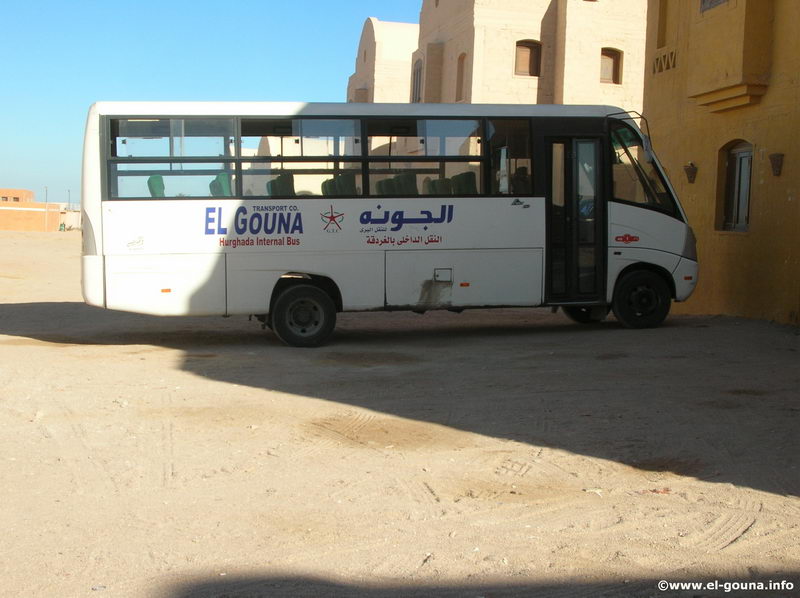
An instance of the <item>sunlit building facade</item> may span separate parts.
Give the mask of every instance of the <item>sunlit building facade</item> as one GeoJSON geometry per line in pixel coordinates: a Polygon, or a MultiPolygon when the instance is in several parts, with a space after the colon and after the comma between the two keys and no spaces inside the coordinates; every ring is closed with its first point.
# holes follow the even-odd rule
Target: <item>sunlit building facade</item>
{"type": "Polygon", "coordinates": [[[796,30],[800,19],[800,1],[784,0],[649,0],[647,63],[644,107],[658,154],[668,170],[695,231],[701,268],[700,281],[691,300],[676,310],[692,313],[737,315],[800,324],[800,177],[797,132],[800,127],[800,78],[800,38],[796,30]]]}
{"type": "MultiPolygon", "coordinates": [[[[381,29],[372,18],[365,24],[354,74],[348,87],[348,101],[503,103],[612,104],[630,110],[640,111],[642,106],[646,14],[647,4],[639,1],[577,0],[423,0],[417,38],[412,48],[404,82],[391,85],[380,84],[381,94],[359,91],[379,88],[380,74],[389,69],[389,63],[363,66],[358,62],[379,55],[395,32],[390,28],[381,29]],[[369,83],[369,72],[375,72],[375,85],[369,83]]],[[[397,52],[406,51],[407,45],[394,45],[397,52]]]]}

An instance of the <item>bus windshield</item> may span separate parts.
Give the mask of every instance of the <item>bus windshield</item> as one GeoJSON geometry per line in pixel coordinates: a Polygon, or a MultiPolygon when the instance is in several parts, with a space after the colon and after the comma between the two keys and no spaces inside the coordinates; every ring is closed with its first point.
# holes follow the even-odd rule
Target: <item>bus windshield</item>
{"type": "Polygon", "coordinates": [[[623,125],[615,125],[611,134],[613,169],[614,200],[656,209],[677,217],[678,213],[676,204],[653,160],[648,156],[641,137],[628,127],[623,125]]]}

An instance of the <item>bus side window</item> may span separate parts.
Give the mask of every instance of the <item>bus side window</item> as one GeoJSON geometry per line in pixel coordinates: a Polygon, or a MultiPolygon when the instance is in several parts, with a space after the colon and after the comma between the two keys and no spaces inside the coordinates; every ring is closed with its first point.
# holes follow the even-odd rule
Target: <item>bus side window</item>
{"type": "Polygon", "coordinates": [[[498,119],[490,121],[488,135],[490,147],[491,163],[491,169],[490,178],[492,195],[531,195],[533,186],[531,177],[532,171],[530,133],[529,121],[517,119],[498,119]]]}
{"type": "Polygon", "coordinates": [[[375,118],[367,121],[367,136],[369,183],[368,195],[380,197],[456,196],[476,196],[481,194],[484,168],[482,157],[483,145],[483,125],[479,118],[430,119],[396,118],[375,118]]]}

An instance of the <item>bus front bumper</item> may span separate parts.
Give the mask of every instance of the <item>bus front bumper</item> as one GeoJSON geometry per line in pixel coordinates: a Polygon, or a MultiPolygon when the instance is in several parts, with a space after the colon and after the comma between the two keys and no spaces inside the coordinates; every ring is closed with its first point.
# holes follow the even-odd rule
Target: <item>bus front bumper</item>
{"type": "Polygon", "coordinates": [[[675,299],[680,302],[689,298],[694,291],[698,280],[698,262],[684,257],[682,257],[673,273],[676,294],[675,299]]]}

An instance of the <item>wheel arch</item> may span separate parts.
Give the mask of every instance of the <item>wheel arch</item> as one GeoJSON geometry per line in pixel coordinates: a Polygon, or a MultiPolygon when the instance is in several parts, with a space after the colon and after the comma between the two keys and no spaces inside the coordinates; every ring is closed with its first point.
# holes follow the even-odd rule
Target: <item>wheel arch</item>
{"type": "Polygon", "coordinates": [[[331,278],[321,275],[299,272],[287,272],[280,277],[273,288],[269,304],[269,312],[272,312],[275,300],[283,292],[290,287],[301,284],[312,285],[319,288],[330,296],[334,303],[337,312],[343,311],[343,304],[341,292],[338,286],[331,278]]]}
{"type": "Polygon", "coordinates": [[[676,299],[676,288],[674,280],[670,272],[663,267],[655,264],[644,262],[636,262],[627,266],[619,272],[612,288],[612,297],[620,280],[629,273],[635,271],[650,271],[660,276],[668,286],[672,299],[676,299]]]}

